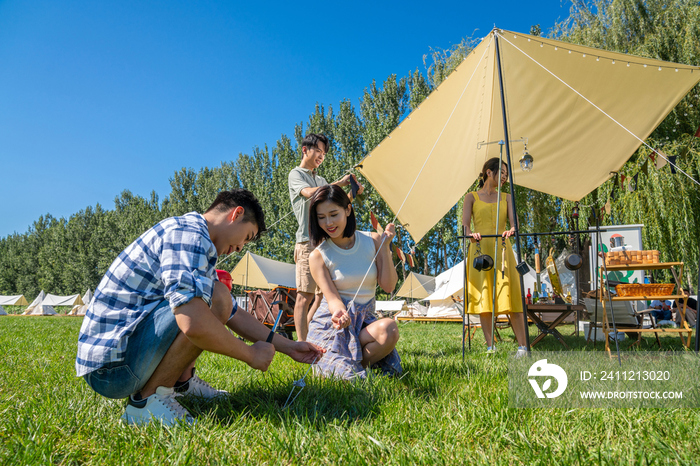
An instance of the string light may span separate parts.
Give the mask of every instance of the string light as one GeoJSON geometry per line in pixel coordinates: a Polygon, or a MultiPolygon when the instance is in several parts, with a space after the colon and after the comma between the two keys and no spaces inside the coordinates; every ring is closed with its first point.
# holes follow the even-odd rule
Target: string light
{"type": "MultiPolygon", "coordinates": [[[[587,53],[576,50],[570,49],[563,47],[564,50],[567,50],[568,54],[572,54],[573,52],[580,53],[582,58],[586,58],[587,53]]],[[[555,51],[558,51],[560,47],[559,45],[549,44],[535,40],[536,44],[538,41],[541,48],[542,48],[546,45],[552,46],[555,51]]],[[[649,65],[648,63],[632,62],[626,62],[627,67],[630,67],[632,63],[637,65],[641,65],[646,69],[649,65]]],[[[616,64],[617,59],[615,59],[603,56],[602,58],[611,60],[611,64],[616,64]]],[[[663,71],[663,68],[673,68],[670,66],[658,66],[658,71],[663,71]]],[[[691,74],[696,71],[693,67],[688,69],[684,69],[684,71],[690,71],[691,74]]],[[[682,68],[673,67],[674,71],[679,72],[682,68]]],[[[600,62],[601,56],[596,56],[596,61],[600,62]]],[[[532,42],[534,38],[528,37],[528,42],[532,42]]],[[[518,35],[514,34],[513,37],[514,39],[518,39],[518,35]]]]}

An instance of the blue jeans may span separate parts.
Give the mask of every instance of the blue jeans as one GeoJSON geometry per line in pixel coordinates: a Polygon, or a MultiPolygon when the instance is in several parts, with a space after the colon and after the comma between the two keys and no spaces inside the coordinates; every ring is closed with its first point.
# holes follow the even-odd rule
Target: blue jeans
{"type": "Polygon", "coordinates": [[[669,320],[671,320],[672,316],[672,311],[670,310],[657,310],[651,312],[652,316],[658,321],[669,320]]]}
{"type": "Polygon", "coordinates": [[[101,368],[89,373],[83,377],[90,387],[102,396],[115,399],[125,398],[140,391],[149,380],[180,331],[168,301],[165,300],[139,323],[134,331],[128,338],[124,360],[107,364],[101,368]]]}

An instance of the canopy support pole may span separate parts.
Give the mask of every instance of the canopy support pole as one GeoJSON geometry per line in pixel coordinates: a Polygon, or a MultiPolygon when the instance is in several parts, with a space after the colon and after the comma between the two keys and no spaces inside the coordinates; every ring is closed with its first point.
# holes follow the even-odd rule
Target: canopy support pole
{"type": "MultiPolygon", "coordinates": [[[[508,165],[509,183],[515,225],[511,225],[515,228],[516,246],[516,260],[519,265],[522,261],[519,228],[513,174],[514,167],[510,152],[510,143],[504,93],[504,84],[503,79],[499,45],[500,41],[498,34],[495,34],[495,39],[496,61],[498,71],[502,113],[504,129],[504,141],[506,141],[506,156],[508,165]]],[[[526,341],[527,351],[530,352],[530,345],[527,312],[527,308],[525,300],[524,283],[522,275],[518,274],[520,282],[522,307],[522,314],[524,322],[524,328],[526,341]]]]}
{"type": "MultiPolygon", "coordinates": [[[[493,288],[493,295],[491,319],[491,347],[495,348],[495,335],[497,316],[497,295],[498,283],[497,279],[498,273],[499,245],[497,237],[494,241],[493,271],[494,269],[493,288]]],[[[499,234],[500,205],[501,201],[501,186],[500,188],[501,173],[503,161],[503,145],[507,143],[500,141],[499,144],[500,148],[498,170],[496,176],[499,181],[499,184],[496,188],[497,197],[496,208],[496,227],[495,234],[499,234]]]]}
{"type": "MultiPolygon", "coordinates": [[[[696,330],[695,341],[695,349],[696,355],[700,350],[700,338],[698,337],[700,330],[700,319],[698,318],[700,313],[700,309],[696,309],[696,325],[695,332],[696,330]]],[[[700,255],[699,253],[698,274],[698,286],[696,289],[696,295],[700,300],[700,255]]],[[[684,304],[687,313],[687,302],[689,299],[689,295],[685,300],[684,304]]],[[[695,307],[700,307],[699,305],[695,307]]]]}
{"type": "Polygon", "coordinates": [[[467,313],[468,309],[468,280],[467,276],[468,272],[468,261],[469,257],[468,250],[470,241],[466,236],[466,228],[463,224],[462,232],[464,263],[463,309],[462,344],[462,360],[464,363],[465,355],[465,340],[468,338],[469,351],[471,352],[471,329],[470,320],[467,313]]]}
{"type": "Polygon", "coordinates": [[[246,309],[245,307],[246,312],[249,312],[248,306],[249,300],[248,292],[247,290],[248,286],[249,266],[250,253],[246,253],[246,270],[245,283],[245,287],[244,294],[246,298],[246,309]]]}

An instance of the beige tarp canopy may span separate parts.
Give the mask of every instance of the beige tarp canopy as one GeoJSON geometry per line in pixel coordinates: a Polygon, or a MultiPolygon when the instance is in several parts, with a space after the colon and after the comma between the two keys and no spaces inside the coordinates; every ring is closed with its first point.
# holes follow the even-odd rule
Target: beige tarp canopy
{"type": "Polygon", "coordinates": [[[234,268],[231,272],[233,284],[239,285],[248,288],[255,288],[272,289],[278,286],[283,286],[291,288],[296,288],[295,270],[295,265],[277,261],[247,252],[234,268]]]}
{"type": "Polygon", "coordinates": [[[82,299],[80,295],[78,294],[67,296],[63,296],[55,295],[48,293],[45,297],[41,302],[42,305],[55,306],[71,306],[80,305],[84,304],[82,299]]]}
{"type": "Polygon", "coordinates": [[[412,299],[424,299],[435,291],[435,277],[415,273],[411,272],[395,295],[397,296],[412,299]]]}
{"type": "Polygon", "coordinates": [[[23,295],[15,295],[13,296],[0,296],[0,306],[8,305],[17,306],[27,305],[29,304],[26,299],[23,295]]]}
{"type": "MultiPolygon", "coordinates": [[[[571,200],[579,200],[606,180],[623,165],[687,92],[700,81],[700,67],[676,64],[590,48],[518,33],[494,29],[432,93],[359,164],[358,169],[378,191],[416,241],[420,240],[461,198],[476,179],[485,160],[499,155],[499,144],[483,145],[477,150],[478,143],[504,140],[504,132],[496,57],[496,39],[500,48],[510,139],[528,138],[528,149],[535,159],[533,171],[524,174],[518,167],[512,172],[516,184],[571,200]]],[[[523,149],[522,143],[511,143],[513,163],[517,164],[523,149]]]]}

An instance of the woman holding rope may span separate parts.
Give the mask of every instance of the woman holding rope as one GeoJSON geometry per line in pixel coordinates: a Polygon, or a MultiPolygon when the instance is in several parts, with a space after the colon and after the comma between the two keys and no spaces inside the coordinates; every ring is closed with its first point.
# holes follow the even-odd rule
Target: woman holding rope
{"type": "MultiPolygon", "coordinates": [[[[496,313],[501,314],[509,314],[511,324],[519,345],[518,354],[527,352],[524,322],[520,314],[523,310],[515,258],[509,238],[515,233],[512,200],[509,194],[499,193],[498,188],[508,179],[508,165],[501,162],[501,169],[499,174],[499,158],[491,158],[484,164],[480,177],[479,187],[477,191],[466,194],[463,206],[463,223],[467,235],[471,235],[471,242],[476,243],[485,254],[492,254],[495,249],[494,238],[482,238],[481,234],[492,235],[502,233],[502,243],[505,250],[502,256],[499,251],[498,257],[494,258],[498,268],[502,262],[501,257],[505,256],[505,265],[503,273],[499,270],[497,274],[496,291],[496,313]],[[499,194],[501,198],[501,208],[497,219],[497,203],[499,194]],[[511,226],[509,230],[505,229],[506,215],[511,226]]],[[[469,250],[468,265],[468,314],[480,314],[480,320],[487,347],[487,353],[496,352],[493,340],[493,285],[494,271],[478,270],[472,267],[475,257],[482,253],[472,246],[469,250]]]]}
{"type": "Polygon", "coordinates": [[[354,211],[345,192],[337,185],[326,185],[318,189],[310,199],[309,234],[312,245],[316,247],[309,259],[311,274],[323,293],[324,299],[309,326],[308,341],[327,349],[327,353],[314,368],[314,374],[350,380],[367,377],[367,367],[378,369],[388,375],[399,375],[402,371],[399,356],[395,349],[399,337],[398,328],[394,320],[387,318],[378,320],[373,314],[375,303],[375,291],[377,282],[388,294],[395,288],[398,276],[392,262],[390,244],[395,234],[395,227],[390,222],[382,234],[357,231],[354,211]]]}

